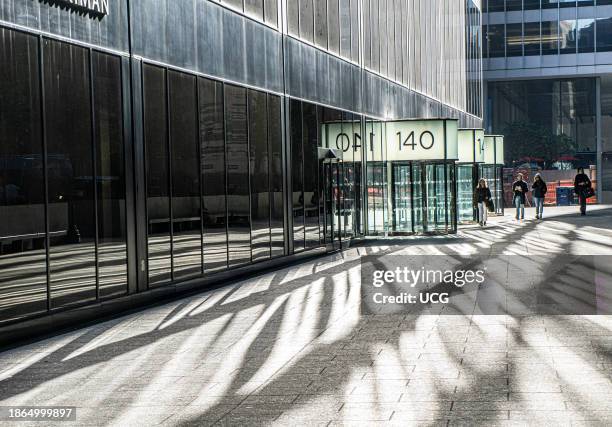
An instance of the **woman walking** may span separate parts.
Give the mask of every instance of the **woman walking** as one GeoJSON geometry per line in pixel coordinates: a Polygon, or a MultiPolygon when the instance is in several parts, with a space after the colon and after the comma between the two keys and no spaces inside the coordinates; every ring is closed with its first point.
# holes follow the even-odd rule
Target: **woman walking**
{"type": "Polygon", "coordinates": [[[484,178],[481,178],[475,190],[474,198],[477,205],[478,211],[478,221],[480,226],[485,226],[487,221],[487,217],[488,205],[490,202],[492,197],[487,182],[484,178]]]}
{"type": "Polygon", "coordinates": [[[534,178],[534,182],[532,186],[533,196],[534,203],[536,208],[536,219],[542,219],[543,215],[544,200],[547,190],[547,186],[542,178],[540,173],[537,173],[534,178]]]}
{"type": "Polygon", "coordinates": [[[574,192],[578,195],[580,203],[580,211],[582,216],[586,216],[586,207],[587,199],[593,195],[592,184],[589,178],[584,172],[584,168],[578,168],[574,183],[574,192]]]}

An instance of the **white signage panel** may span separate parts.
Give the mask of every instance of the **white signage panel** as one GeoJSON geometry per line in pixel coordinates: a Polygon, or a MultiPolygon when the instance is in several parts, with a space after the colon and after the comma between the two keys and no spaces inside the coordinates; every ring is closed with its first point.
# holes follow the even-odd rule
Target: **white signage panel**
{"type": "Polygon", "coordinates": [[[502,136],[496,136],[496,164],[500,164],[501,165],[505,164],[504,149],[504,137],[502,136]]]}
{"type": "Polygon", "coordinates": [[[493,165],[494,164],[504,164],[504,140],[503,136],[491,135],[485,135],[485,163],[493,165]]]}
{"type": "Polygon", "coordinates": [[[484,129],[460,129],[458,132],[458,148],[459,152],[458,157],[458,162],[463,163],[480,163],[484,162],[484,129]]]}
{"type": "Polygon", "coordinates": [[[476,151],[475,162],[478,163],[485,163],[485,134],[484,129],[476,129],[476,143],[475,147],[476,151]]]}
{"type": "Polygon", "coordinates": [[[413,120],[382,122],[366,122],[366,137],[362,138],[360,122],[325,123],[321,127],[323,147],[342,150],[344,162],[361,161],[363,149],[367,150],[365,158],[369,161],[408,161],[431,160],[456,160],[458,156],[458,122],[454,120],[413,120]]]}
{"type": "Polygon", "coordinates": [[[386,122],[387,160],[392,161],[433,160],[458,159],[458,133],[456,120],[444,120],[414,120],[386,122]]]}

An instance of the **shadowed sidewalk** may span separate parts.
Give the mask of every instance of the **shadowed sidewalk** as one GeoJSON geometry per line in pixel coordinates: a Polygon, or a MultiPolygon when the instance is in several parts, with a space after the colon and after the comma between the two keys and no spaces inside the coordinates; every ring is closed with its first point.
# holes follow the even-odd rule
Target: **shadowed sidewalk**
{"type": "MultiPolygon", "coordinates": [[[[547,256],[551,265],[566,255],[612,255],[612,208],[594,207],[586,218],[579,217],[573,208],[547,208],[544,221],[513,222],[509,208],[505,217],[491,218],[487,228],[465,227],[453,236],[368,239],[348,251],[263,275],[9,351],[0,354],[0,405],[77,406],[77,425],[415,425],[528,425],[609,425],[612,419],[612,317],[599,315],[475,314],[470,312],[448,315],[445,310],[373,315],[361,313],[360,255],[394,254],[456,257],[547,256]]],[[[566,289],[577,300],[589,298],[566,289]]]]}

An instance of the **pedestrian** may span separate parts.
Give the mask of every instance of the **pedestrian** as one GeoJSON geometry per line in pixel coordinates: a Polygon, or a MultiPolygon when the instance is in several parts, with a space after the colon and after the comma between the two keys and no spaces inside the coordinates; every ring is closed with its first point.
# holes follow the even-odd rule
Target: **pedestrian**
{"type": "Polygon", "coordinates": [[[578,195],[580,204],[580,208],[581,216],[586,216],[586,207],[587,199],[593,195],[592,184],[590,179],[584,172],[584,168],[580,168],[577,170],[577,174],[574,181],[574,192],[578,195]]]}
{"type": "Polygon", "coordinates": [[[492,196],[486,180],[482,177],[479,181],[474,194],[474,200],[477,206],[478,214],[478,221],[480,226],[485,226],[487,222],[487,216],[488,206],[491,201],[492,196]]]}
{"type": "Polygon", "coordinates": [[[519,173],[516,180],[512,186],[514,194],[513,198],[514,204],[516,208],[516,220],[524,220],[525,207],[526,199],[526,195],[529,190],[522,173],[519,173]]]}
{"type": "Polygon", "coordinates": [[[547,186],[545,182],[542,178],[540,173],[537,173],[534,178],[534,182],[532,186],[532,194],[536,209],[536,219],[542,219],[543,215],[544,200],[547,192],[547,186]]]}

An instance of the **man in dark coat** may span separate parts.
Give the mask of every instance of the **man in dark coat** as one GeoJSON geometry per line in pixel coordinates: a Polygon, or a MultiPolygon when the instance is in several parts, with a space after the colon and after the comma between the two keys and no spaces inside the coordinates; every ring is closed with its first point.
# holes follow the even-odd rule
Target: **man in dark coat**
{"type": "Polygon", "coordinates": [[[518,173],[517,180],[512,184],[513,193],[514,193],[513,199],[516,209],[516,220],[524,220],[526,196],[529,190],[526,182],[524,181],[522,173],[518,173]]]}
{"type": "Polygon", "coordinates": [[[584,172],[584,168],[579,168],[576,176],[574,182],[574,192],[578,195],[580,203],[580,211],[582,216],[586,215],[586,208],[587,198],[589,197],[589,193],[592,188],[592,184],[590,179],[584,172]]]}

